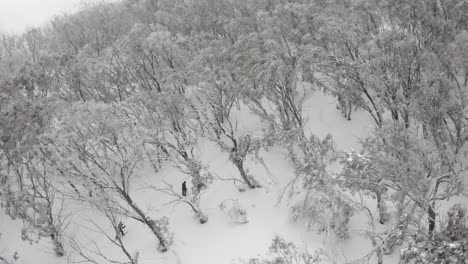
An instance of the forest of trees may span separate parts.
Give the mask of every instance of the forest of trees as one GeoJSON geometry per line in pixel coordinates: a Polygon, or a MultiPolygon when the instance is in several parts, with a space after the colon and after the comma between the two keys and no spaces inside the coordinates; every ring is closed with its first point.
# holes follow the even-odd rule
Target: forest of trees
{"type": "MultiPolygon", "coordinates": [[[[157,170],[166,164],[174,165],[190,178],[193,197],[184,199],[168,185],[158,189],[189,205],[202,225],[209,217],[200,207],[200,195],[216,179],[195,149],[205,139],[216,143],[238,170],[238,180],[249,189],[261,187],[244,162],[247,156],[261,160],[257,152],[276,146],[286,149],[297,176],[286,187],[280,198],[299,201],[291,206],[291,218],[304,220],[344,239],[349,238],[347,223],[355,210],[364,210],[376,225],[387,225],[387,231],[379,234],[375,225],[367,233],[375,248],[368,257],[376,256],[379,262],[397,246],[403,246],[400,263],[464,263],[468,258],[466,208],[457,204],[447,215],[437,215],[438,204],[464,192],[464,162],[468,132],[468,0],[126,0],[117,3],[95,4],[75,14],[56,17],[46,27],[29,29],[21,35],[0,35],[0,210],[26,223],[21,236],[27,240],[39,236],[51,239],[55,254],[62,257],[66,248],[80,249],[63,238],[69,215],[63,207],[63,197],[74,197],[103,213],[116,229],[119,216],[131,217],[146,227],[163,252],[169,249],[178,231],[171,229],[167,216],[150,217],[134,199],[131,186],[140,180],[136,169],[148,162],[157,170]],[[322,139],[307,132],[303,104],[315,89],[336,97],[344,122],[353,122],[352,110],[366,111],[374,123],[372,135],[363,142],[360,152],[341,153],[334,151],[332,137],[322,139]],[[262,136],[239,134],[231,113],[244,106],[263,122],[262,136]],[[375,198],[379,213],[348,198],[356,192],[375,198]],[[341,163],[343,171],[333,175],[325,168],[330,157],[341,163]],[[417,249],[428,251],[426,256],[415,253],[417,249]]],[[[252,263],[324,263],[319,256],[303,254],[298,262],[286,257],[300,252],[277,237],[271,249],[283,259],[278,262],[256,259],[252,263]]],[[[139,258],[129,253],[120,238],[116,243],[126,255],[129,263],[136,264],[139,258]]]]}

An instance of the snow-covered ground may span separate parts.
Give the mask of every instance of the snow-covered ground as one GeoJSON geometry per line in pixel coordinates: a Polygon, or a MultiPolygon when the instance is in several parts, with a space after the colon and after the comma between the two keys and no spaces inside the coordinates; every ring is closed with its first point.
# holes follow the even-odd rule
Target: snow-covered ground
{"type": "MultiPolygon", "coordinates": [[[[305,246],[311,251],[321,248],[330,251],[339,262],[343,263],[365,255],[371,248],[370,241],[362,235],[367,226],[367,218],[361,214],[356,214],[350,221],[351,236],[348,240],[330,243],[325,236],[314,231],[307,231],[306,225],[290,221],[287,201],[278,202],[278,195],[284,186],[293,176],[293,169],[286,157],[286,153],[281,148],[273,148],[270,152],[261,152],[267,168],[250,160],[246,165],[252,175],[262,183],[263,188],[240,192],[237,186],[231,181],[216,180],[202,196],[201,207],[210,219],[206,224],[199,224],[190,208],[184,204],[167,204],[171,197],[146,187],[150,185],[161,186],[161,180],[167,181],[178,190],[181,183],[188,177],[172,167],[166,167],[156,173],[150,166],[141,169],[139,184],[133,187],[133,192],[137,202],[155,219],[164,215],[170,218],[170,230],[175,233],[174,242],[167,253],[158,253],[156,240],[146,227],[132,219],[121,219],[126,224],[128,233],[122,239],[132,254],[139,251],[139,263],[228,264],[263,255],[267,252],[273,238],[277,235],[300,246],[305,246]],[[219,208],[220,203],[227,199],[235,199],[247,213],[248,223],[243,224],[232,223],[228,215],[219,208]]],[[[304,113],[308,120],[306,130],[322,138],[329,133],[333,136],[337,150],[344,151],[360,148],[360,140],[366,137],[372,129],[371,117],[361,111],[352,112],[352,121],[347,121],[336,108],[335,98],[316,91],[304,105],[304,113]]],[[[84,248],[92,248],[95,243],[103,252],[114,260],[125,260],[119,248],[112,245],[93,224],[98,225],[112,236],[114,231],[102,214],[74,201],[66,201],[66,210],[74,216],[66,231],[68,238],[74,238],[84,248]]],[[[8,257],[17,252],[20,259],[13,263],[24,264],[37,263],[52,264],[67,263],[73,256],[58,258],[53,255],[49,239],[43,238],[38,244],[30,244],[21,240],[21,222],[15,221],[0,213],[0,255],[8,257]]],[[[229,162],[227,153],[222,153],[214,143],[206,142],[199,149],[204,161],[214,174],[222,178],[238,178],[238,170],[229,162]]],[[[239,129],[254,132],[260,129],[258,120],[252,117],[246,110],[235,115],[239,124],[239,129]]],[[[386,256],[386,263],[397,263],[398,255],[386,256]]]]}

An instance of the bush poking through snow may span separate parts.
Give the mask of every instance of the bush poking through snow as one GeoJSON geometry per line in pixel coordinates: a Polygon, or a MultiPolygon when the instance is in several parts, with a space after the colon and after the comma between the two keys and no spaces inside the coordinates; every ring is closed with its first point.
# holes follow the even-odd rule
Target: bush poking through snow
{"type": "Polygon", "coordinates": [[[330,264],[335,262],[330,260],[322,250],[318,250],[312,254],[308,252],[306,248],[298,248],[294,243],[290,242],[288,243],[283,239],[277,236],[273,240],[273,241],[266,256],[259,258],[253,258],[244,263],[253,264],[330,264]]]}
{"type": "Polygon", "coordinates": [[[219,208],[224,212],[230,217],[232,223],[236,223],[243,224],[248,223],[247,214],[244,209],[242,209],[239,205],[237,200],[231,199],[226,199],[220,203],[219,208]]]}
{"type": "Polygon", "coordinates": [[[12,264],[16,263],[16,262],[19,258],[18,254],[19,253],[15,252],[12,257],[11,257],[9,261],[8,259],[2,256],[0,256],[0,264],[12,264]]]}

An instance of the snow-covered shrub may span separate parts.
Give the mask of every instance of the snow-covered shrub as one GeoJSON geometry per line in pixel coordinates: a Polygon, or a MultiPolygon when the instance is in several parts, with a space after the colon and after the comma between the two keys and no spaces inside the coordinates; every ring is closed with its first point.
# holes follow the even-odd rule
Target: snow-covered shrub
{"type": "Polygon", "coordinates": [[[386,232],[386,235],[383,247],[383,252],[385,255],[389,255],[393,253],[393,251],[394,247],[398,245],[402,245],[402,244],[404,240],[404,233],[402,229],[406,228],[405,227],[405,224],[400,224],[400,226],[396,226],[390,229],[386,232]]]}
{"type": "Polygon", "coordinates": [[[219,206],[220,209],[228,215],[233,223],[238,223],[243,224],[248,222],[247,215],[247,214],[244,209],[242,209],[239,205],[237,200],[232,199],[228,199],[223,201],[222,201],[220,205],[219,206]]]}
{"type": "Polygon", "coordinates": [[[292,163],[294,164],[296,178],[287,184],[280,198],[287,194],[289,199],[293,199],[296,201],[290,211],[292,221],[301,220],[306,221],[309,229],[316,228],[319,232],[326,231],[332,231],[340,238],[345,239],[349,237],[347,225],[353,212],[352,207],[347,201],[338,195],[340,191],[336,183],[326,170],[327,162],[333,159],[334,147],[332,136],[328,134],[325,138],[321,139],[313,135],[307,138],[303,133],[291,131],[282,135],[283,143],[288,149],[292,163]]]}
{"type": "Polygon", "coordinates": [[[443,264],[447,263],[454,264],[465,264],[468,259],[468,228],[466,220],[466,209],[459,205],[455,205],[448,211],[448,222],[441,232],[435,233],[433,237],[431,237],[423,233],[414,234],[411,238],[408,248],[401,251],[401,258],[400,263],[405,264],[443,264]]]}
{"type": "Polygon", "coordinates": [[[7,258],[3,256],[0,255],[0,264],[12,264],[16,263],[16,262],[19,258],[18,254],[16,251],[11,258],[7,258]]]}
{"type": "Polygon", "coordinates": [[[468,238],[467,212],[467,209],[459,204],[455,204],[448,212],[448,220],[446,228],[443,230],[442,235],[452,241],[467,240],[468,238]]]}
{"type": "MultiPolygon", "coordinates": [[[[0,264],[13,264],[18,259],[19,259],[18,253],[16,251],[13,256],[11,257],[13,258],[7,258],[6,256],[2,255],[0,255],[0,264]]],[[[0,235],[0,239],[1,241],[2,234],[1,232],[0,235]]],[[[0,252],[0,254],[3,254],[3,252],[0,252]]]]}
{"type": "Polygon", "coordinates": [[[283,239],[277,236],[273,240],[273,241],[266,256],[259,258],[253,258],[249,259],[246,263],[251,264],[320,264],[328,264],[333,263],[322,250],[318,250],[312,254],[308,252],[306,248],[298,248],[295,244],[291,242],[287,242],[283,239]]]}
{"type": "Polygon", "coordinates": [[[353,208],[346,201],[339,197],[335,196],[331,196],[327,197],[322,195],[318,195],[310,194],[307,199],[302,200],[290,209],[290,217],[292,221],[303,220],[307,221],[307,226],[309,230],[316,229],[319,233],[325,231],[327,232],[332,231],[341,239],[345,239],[349,238],[348,224],[353,212],[353,208]]]}

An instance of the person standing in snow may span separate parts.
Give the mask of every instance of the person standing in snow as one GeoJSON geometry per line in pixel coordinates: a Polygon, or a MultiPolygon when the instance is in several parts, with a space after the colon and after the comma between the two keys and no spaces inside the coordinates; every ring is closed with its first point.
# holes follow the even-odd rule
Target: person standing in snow
{"type": "Polygon", "coordinates": [[[182,184],[182,195],[185,196],[186,196],[187,189],[186,185],[186,181],[185,180],[182,184]]]}
{"type": "Polygon", "coordinates": [[[125,234],[123,228],[124,230],[125,226],[122,222],[123,221],[120,221],[117,227],[118,227],[118,236],[124,236],[125,234]]]}

